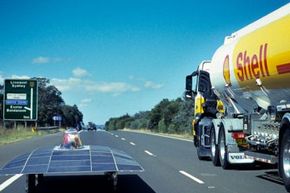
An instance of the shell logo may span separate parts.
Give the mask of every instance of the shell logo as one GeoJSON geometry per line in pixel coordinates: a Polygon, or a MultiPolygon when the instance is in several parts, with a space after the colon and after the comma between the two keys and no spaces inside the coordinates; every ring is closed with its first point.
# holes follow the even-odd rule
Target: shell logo
{"type": "Polygon", "coordinates": [[[231,86],[230,73],[229,60],[229,56],[228,54],[225,58],[223,65],[223,74],[226,85],[227,86],[231,86]]]}

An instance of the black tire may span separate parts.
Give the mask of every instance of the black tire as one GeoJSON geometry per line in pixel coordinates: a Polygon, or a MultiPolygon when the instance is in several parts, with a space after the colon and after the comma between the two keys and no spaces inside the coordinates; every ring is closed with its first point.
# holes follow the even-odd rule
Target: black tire
{"type": "Polygon", "coordinates": [[[107,172],[106,174],[105,172],[105,176],[107,177],[109,187],[111,188],[108,188],[112,191],[109,191],[115,193],[117,191],[118,183],[118,173],[116,172],[107,172]]]}
{"type": "Polygon", "coordinates": [[[218,145],[216,145],[216,141],[215,132],[214,128],[212,128],[210,134],[210,138],[211,144],[210,142],[211,158],[212,162],[214,166],[220,166],[219,153],[218,145]]]}
{"type": "Polygon", "coordinates": [[[226,144],[225,132],[223,127],[222,125],[219,133],[218,142],[219,159],[221,165],[223,169],[230,169],[231,164],[229,163],[228,158],[228,152],[226,144]]]}
{"type": "Polygon", "coordinates": [[[36,188],[36,176],[33,174],[28,174],[26,178],[26,184],[27,182],[26,187],[26,192],[29,193],[34,193],[36,188]]]}
{"type": "Polygon", "coordinates": [[[207,157],[203,156],[202,149],[199,147],[196,148],[198,159],[201,160],[206,160],[207,157]]]}
{"type": "Polygon", "coordinates": [[[43,183],[44,178],[43,174],[37,174],[36,179],[37,182],[35,183],[38,185],[43,183]]]}
{"type": "MultiPolygon", "coordinates": [[[[290,192],[290,168],[289,170],[290,162],[290,128],[288,128],[283,134],[280,146],[279,157],[279,172],[284,182],[285,187],[288,192],[290,192]]],[[[289,125],[287,126],[289,127],[289,125]]]]}

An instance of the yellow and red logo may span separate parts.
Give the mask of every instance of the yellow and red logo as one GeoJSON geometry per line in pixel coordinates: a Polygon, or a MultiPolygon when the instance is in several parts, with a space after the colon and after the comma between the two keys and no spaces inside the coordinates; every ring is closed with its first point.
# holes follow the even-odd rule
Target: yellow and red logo
{"type": "Polygon", "coordinates": [[[290,15],[287,15],[256,30],[240,38],[235,47],[233,53],[232,62],[234,70],[234,75],[240,86],[247,90],[257,90],[256,79],[259,79],[262,83],[262,85],[269,89],[290,88],[289,80],[290,78],[290,29],[290,15]]]}
{"type": "Polygon", "coordinates": [[[251,56],[248,54],[246,50],[238,54],[236,61],[235,71],[239,81],[243,81],[253,79],[257,79],[257,78],[269,76],[269,72],[267,62],[267,43],[265,44],[260,46],[259,51],[255,53],[259,53],[258,54],[254,54],[251,56]]]}
{"type": "Polygon", "coordinates": [[[225,58],[223,65],[223,74],[225,82],[227,86],[231,86],[230,73],[229,60],[229,56],[228,54],[225,58]]]}

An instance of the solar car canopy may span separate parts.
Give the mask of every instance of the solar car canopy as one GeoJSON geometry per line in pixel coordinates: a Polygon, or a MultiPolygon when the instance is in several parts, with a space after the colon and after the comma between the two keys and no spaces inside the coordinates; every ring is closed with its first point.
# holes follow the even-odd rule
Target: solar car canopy
{"type": "Polygon", "coordinates": [[[97,146],[84,146],[79,149],[65,149],[60,147],[50,148],[40,148],[35,150],[30,153],[19,156],[7,163],[0,171],[0,175],[29,174],[72,174],[89,174],[109,172],[138,172],[143,171],[142,166],[138,163],[130,156],[125,153],[125,152],[117,150],[104,146],[97,146]]]}

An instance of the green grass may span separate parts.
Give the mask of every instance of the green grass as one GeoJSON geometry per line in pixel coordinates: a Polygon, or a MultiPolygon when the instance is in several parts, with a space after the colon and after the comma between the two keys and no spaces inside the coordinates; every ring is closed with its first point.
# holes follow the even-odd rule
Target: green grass
{"type": "Polygon", "coordinates": [[[6,129],[0,128],[0,146],[6,144],[12,143],[15,142],[22,140],[28,139],[37,136],[41,136],[58,132],[62,129],[51,130],[49,131],[40,131],[32,132],[32,129],[30,128],[24,128],[10,129],[6,129]]]}

